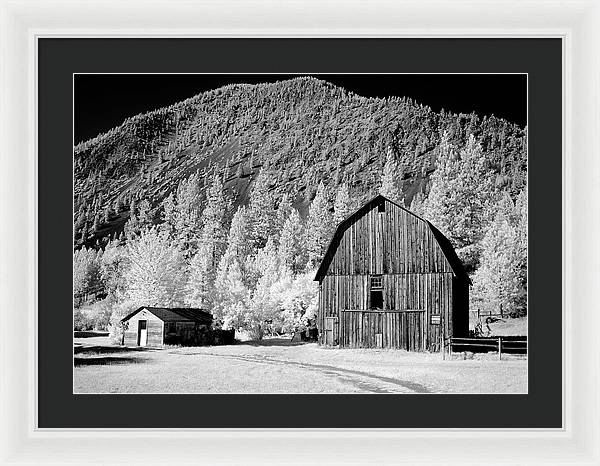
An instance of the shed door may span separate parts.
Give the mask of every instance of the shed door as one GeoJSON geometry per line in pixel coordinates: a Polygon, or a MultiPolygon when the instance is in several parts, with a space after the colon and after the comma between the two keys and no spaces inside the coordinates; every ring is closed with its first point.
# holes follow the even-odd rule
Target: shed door
{"type": "Polygon", "coordinates": [[[147,320],[139,320],[138,323],[138,336],[139,346],[147,346],[147,320]]]}
{"type": "Polygon", "coordinates": [[[337,317],[325,317],[325,332],[324,339],[325,345],[334,346],[338,345],[338,330],[339,326],[337,317]]]}

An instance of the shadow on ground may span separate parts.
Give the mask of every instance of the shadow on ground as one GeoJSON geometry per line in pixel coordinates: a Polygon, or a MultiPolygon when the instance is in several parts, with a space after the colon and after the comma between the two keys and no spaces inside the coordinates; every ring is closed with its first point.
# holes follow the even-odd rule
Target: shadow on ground
{"type": "Polygon", "coordinates": [[[142,352],[157,351],[157,349],[148,347],[138,347],[116,346],[99,346],[77,345],[77,343],[74,347],[74,354],[115,354],[131,352],[142,352]]]}
{"type": "Polygon", "coordinates": [[[256,346],[254,347],[262,346],[260,347],[279,346],[281,347],[286,346],[298,346],[312,343],[314,342],[302,341],[293,341],[289,338],[269,338],[269,339],[245,341],[237,341],[236,344],[239,345],[256,346]]]}
{"type": "Polygon", "coordinates": [[[105,337],[109,335],[109,332],[95,331],[74,331],[74,338],[80,338],[101,337],[105,337]]]}
{"type": "Polygon", "coordinates": [[[115,357],[108,356],[104,357],[92,357],[88,358],[74,357],[74,367],[103,365],[126,364],[137,363],[144,362],[144,359],[135,357],[115,357]]]}

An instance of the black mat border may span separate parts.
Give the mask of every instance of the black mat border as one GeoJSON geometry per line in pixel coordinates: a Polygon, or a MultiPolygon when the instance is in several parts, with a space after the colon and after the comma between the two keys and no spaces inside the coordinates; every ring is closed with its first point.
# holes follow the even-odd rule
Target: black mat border
{"type": "Polygon", "coordinates": [[[146,428],[257,427],[320,428],[329,427],[486,428],[559,428],[562,423],[562,277],[561,173],[562,131],[562,42],[560,38],[518,39],[93,39],[42,38],[38,40],[39,138],[39,282],[38,349],[38,427],[43,428],[146,428]],[[512,72],[529,74],[529,145],[530,257],[529,278],[530,315],[529,395],[72,395],[71,273],[72,265],[72,73],[110,72],[329,73],[399,72],[474,73],[512,72]]]}

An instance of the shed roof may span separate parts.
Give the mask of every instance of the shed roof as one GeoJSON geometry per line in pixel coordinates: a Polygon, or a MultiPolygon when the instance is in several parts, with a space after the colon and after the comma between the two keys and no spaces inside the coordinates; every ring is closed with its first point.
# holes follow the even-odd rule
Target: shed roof
{"type": "Polygon", "coordinates": [[[175,321],[180,322],[188,322],[211,323],[213,319],[212,314],[204,310],[197,308],[172,308],[154,307],[142,306],[120,320],[123,322],[128,320],[143,309],[145,309],[160,319],[165,322],[171,322],[175,321]]]}
{"type": "Polygon", "coordinates": [[[379,194],[367,202],[362,206],[339,223],[333,236],[327,248],[323,259],[318,269],[314,279],[316,281],[320,281],[325,275],[333,256],[332,251],[336,246],[336,241],[343,233],[346,227],[355,216],[360,215],[377,205],[382,201],[386,201],[396,206],[412,215],[427,224],[453,271],[454,275],[471,283],[471,281],[455,251],[449,240],[430,222],[420,217],[402,206],[379,194]]]}

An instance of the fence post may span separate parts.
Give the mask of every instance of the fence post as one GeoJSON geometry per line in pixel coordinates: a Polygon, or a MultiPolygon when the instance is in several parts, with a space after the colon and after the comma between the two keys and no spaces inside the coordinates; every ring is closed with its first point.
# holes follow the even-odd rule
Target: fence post
{"type": "Polygon", "coordinates": [[[502,341],[501,337],[498,337],[498,348],[499,360],[503,359],[502,358],[502,341]]]}
{"type": "Polygon", "coordinates": [[[500,305],[500,315],[502,319],[503,317],[503,308],[501,303],[500,305]]]}
{"type": "Polygon", "coordinates": [[[442,352],[443,360],[445,360],[445,339],[442,332],[441,342],[442,344],[442,352]]]}
{"type": "Polygon", "coordinates": [[[480,310],[478,307],[477,312],[477,317],[479,321],[480,319],[480,310]]]}

